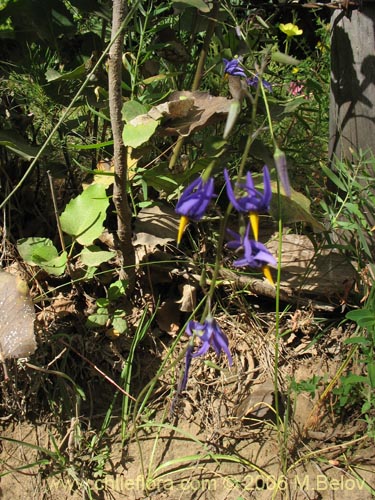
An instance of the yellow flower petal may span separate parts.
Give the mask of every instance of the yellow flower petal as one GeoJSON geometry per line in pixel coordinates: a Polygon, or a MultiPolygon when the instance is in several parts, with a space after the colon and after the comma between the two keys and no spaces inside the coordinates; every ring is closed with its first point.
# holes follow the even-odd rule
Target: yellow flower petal
{"type": "Polygon", "coordinates": [[[279,26],[279,29],[285,34],[289,37],[298,36],[302,34],[303,32],[304,31],[297,26],[292,23],[288,23],[284,24],[282,22],[279,26]]]}

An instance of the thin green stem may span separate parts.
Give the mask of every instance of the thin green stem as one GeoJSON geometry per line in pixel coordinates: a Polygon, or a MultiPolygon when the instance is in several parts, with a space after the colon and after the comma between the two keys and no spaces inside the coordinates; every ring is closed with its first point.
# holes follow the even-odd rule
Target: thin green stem
{"type": "Polygon", "coordinates": [[[211,280],[210,287],[206,297],[207,299],[202,317],[204,318],[210,313],[210,309],[213,297],[215,292],[216,284],[221,266],[222,254],[223,247],[224,245],[225,231],[229,217],[233,207],[230,203],[229,204],[223,218],[222,218],[220,226],[219,238],[216,255],[213,274],[211,280]]]}

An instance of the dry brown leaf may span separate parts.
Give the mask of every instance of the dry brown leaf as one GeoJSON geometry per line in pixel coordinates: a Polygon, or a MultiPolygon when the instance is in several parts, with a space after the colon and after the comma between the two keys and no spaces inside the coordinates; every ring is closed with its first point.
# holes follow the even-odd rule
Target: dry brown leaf
{"type": "Polygon", "coordinates": [[[221,96],[213,96],[208,93],[197,91],[193,92],[187,91],[181,91],[172,93],[169,100],[179,102],[182,96],[184,99],[193,99],[194,104],[189,110],[185,117],[170,120],[161,131],[169,135],[176,135],[187,136],[214,121],[225,120],[229,110],[232,100],[221,96]]]}
{"type": "Polygon", "coordinates": [[[159,245],[163,246],[172,241],[176,240],[179,223],[179,217],[172,208],[164,205],[155,205],[155,206],[144,208],[139,212],[135,222],[135,237],[134,244],[148,246],[151,252],[159,245]]]}
{"type": "Polygon", "coordinates": [[[42,321],[47,324],[52,321],[58,318],[63,318],[69,315],[77,313],[76,307],[74,301],[70,296],[65,296],[60,292],[49,306],[44,308],[38,315],[38,321],[42,321]]]}
{"type": "Polygon", "coordinates": [[[195,309],[196,305],[196,287],[189,284],[185,284],[180,287],[181,290],[182,288],[182,295],[181,299],[176,302],[180,305],[179,309],[183,312],[191,312],[195,309]]]}
{"type": "Polygon", "coordinates": [[[163,331],[175,335],[179,329],[180,317],[180,313],[177,302],[172,299],[168,299],[160,305],[156,313],[156,321],[161,331],[163,331]]]}
{"type": "Polygon", "coordinates": [[[190,97],[191,98],[184,98],[182,99],[178,98],[174,100],[170,100],[164,103],[158,105],[154,107],[148,112],[148,116],[152,117],[154,120],[158,120],[162,118],[172,119],[182,118],[187,116],[194,105],[194,98],[190,97]]]}

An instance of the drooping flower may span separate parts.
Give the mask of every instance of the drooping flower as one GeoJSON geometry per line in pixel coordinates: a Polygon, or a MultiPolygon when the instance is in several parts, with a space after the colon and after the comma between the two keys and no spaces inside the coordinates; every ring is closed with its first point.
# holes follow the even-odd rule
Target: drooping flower
{"type": "Polygon", "coordinates": [[[186,333],[190,336],[196,335],[202,343],[202,345],[196,352],[192,354],[193,358],[205,355],[211,346],[212,346],[219,358],[222,350],[228,358],[229,365],[231,366],[233,362],[228,346],[229,344],[226,335],[224,334],[214,318],[209,315],[202,324],[196,321],[192,320],[187,324],[186,333]]]}
{"type": "MultiPolygon", "coordinates": [[[[254,75],[256,76],[246,78],[246,81],[249,86],[257,87],[259,83],[259,79],[258,75],[254,75]]],[[[266,80],[262,79],[262,84],[265,89],[271,93],[272,93],[272,85],[266,80]]]]}
{"type": "Polygon", "coordinates": [[[200,177],[199,177],[189,185],[188,185],[181,195],[175,209],[177,214],[181,215],[180,223],[177,240],[178,245],[180,243],[183,233],[189,221],[189,220],[198,221],[202,218],[214,194],[214,182],[213,178],[209,178],[206,182],[200,177]]]}
{"type": "Polygon", "coordinates": [[[267,166],[264,166],[263,171],[263,193],[256,189],[250,172],[247,172],[245,183],[239,183],[237,187],[239,188],[240,192],[237,196],[233,189],[229,176],[228,171],[224,168],[224,176],[226,183],[226,190],[229,199],[234,208],[240,212],[247,213],[249,214],[251,225],[254,235],[255,240],[258,240],[259,217],[259,213],[269,211],[272,194],[270,175],[267,166]],[[246,193],[241,195],[241,191],[246,193]]]}
{"type": "Polygon", "coordinates": [[[250,225],[248,223],[244,235],[241,235],[227,228],[228,233],[233,239],[227,243],[227,247],[236,251],[243,251],[243,256],[232,263],[236,267],[245,267],[247,266],[255,268],[261,268],[265,277],[273,284],[273,281],[269,266],[276,266],[276,260],[265,246],[259,242],[249,238],[250,225]]]}
{"type": "Polygon", "coordinates": [[[231,60],[223,59],[224,65],[224,73],[233,76],[237,76],[246,78],[246,74],[244,70],[240,65],[240,63],[239,59],[233,59],[231,60]]]}
{"type": "Polygon", "coordinates": [[[280,23],[279,28],[283,33],[287,35],[287,37],[300,36],[303,32],[303,30],[301,29],[296,25],[292,23],[285,23],[287,24],[280,23]]]}
{"type": "Polygon", "coordinates": [[[214,318],[209,315],[203,323],[203,324],[197,321],[190,320],[186,328],[186,332],[190,337],[199,339],[202,344],[198,350],[194,352],[194,348],[192,344],[189,344],[187,350],[185,360],[185,368],[184,373],[180,387],[180,390],[185,390],[188,378],[188,374],[192,359],[198,357],[205,355],[212,346],[217,356],[220,356],[221,352],[225,353],[228,359],[229,366],[232,366],[233,360],[230,352],[228,339],[219,326],[214,318]]]}

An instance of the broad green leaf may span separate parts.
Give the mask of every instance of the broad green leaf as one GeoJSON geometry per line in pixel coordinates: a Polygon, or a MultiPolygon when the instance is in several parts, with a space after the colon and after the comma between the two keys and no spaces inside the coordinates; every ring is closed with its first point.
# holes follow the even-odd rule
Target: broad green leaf
{"type": "Polygon", "coordinates": [[[44,260],[44,255],[34,255],[34,258],[41,260],[38,265],[48,273],[52,275],[59,276],[64,274],[66,268],[67,258],[67,252],[62,252],[61,254],[47,260],[44,260]]]}
{"type": "Polygon", "coordinates": [[[60,73],[57,71],[51,68],[47,70],[45,74],[47,81],[47,82],[58,81],[69,80],[73,80],[84,77],[86,73],[86,71],[85,64],[80,65],[80,66],[69,72],[64,73],[60,73]]]}
{"type": "Polygon", "coordinates": [[[121,334],[126,332],[128,328],[128,327],[127,323],[125,319],[121,317],[115,317],[112,322],[113,329],[117,332],[121,334]]]}
{"type": "Polygon", "coordinates": [[[62,275],[65,271],[67,260],[67,253],[63,252],[60,256],[57,250],[53,244],[52,241],[47,238],[32,237],[17,241],[17,248],[22,258],[30,265],[37,265],[50,274],[57,276],[62,275]]]}
{"type": "Polygon", "coordinates": [[[147,116],[147,120],[142,123],[136,125],[128,124],[130,123],[125,124],[123,131],[123,137],[124,145],[136,148],[148,141],[151,138],[159,124],[159,122],[147,116]]]}
{"type": "Polygon", "coordinates": [[[209,5],[207,4],[202,0],[173,0],[173,3],[184,4],[187,6],[196,8],[202,12],[206,13],[210,12],[211,9],[209,5]]]}
{"type": "Polygon", "coordinates": [[[361,309],[357,310],[351,311],[346,314],[346,318],[351,320],[355,322],[360,326],[364,328],[368,328],[375,325],[375,313],[369,310],[365,309],[361,309]]]}
{"type": "Polygon", "coordinates": [[[38,148],[30,145],[27,141],[14,131],[12,130],[8,131],[4,130],[0,132],[0,145],[4,146],[15,153],[30,162],[36,156],[38,152],[38,148]]]}
{"type": "Polygon", "coordinates": [[[147,107],[137,101],[131,100],[126,102],[125,102],[122,108],[122,117],[124,121],[128,123],[129,122],[136,117],[140,115],[147,114],[148,109],[147,108],[147,107]]]}
{"type": "MultiPolygon", "coordinates": [[[[17,249],[23,260],[31,265],[37,265],[33,260],[33,254],[38,248],[43,247],[53,247],[53,243],[50,239],[42,237],[31,237],[27,238],[24,238],[17,241],[17,249]]],[[[55,248],[56,253],[57,255],[57,251],[55,248]]]]}
{"type": "Polygon", "coordinates": [[[106,194],[106,187],[99,184],[92,184],[78,196],[69,202],[60,218],[62,230],[73,237],[77,242],[84,246],[88,246],[92,244],[94,240],[100,236],[103,230],[103,224],[106,217],[106,211],[109,205],[109,200],[106,194]]]}
{"type": "Polygon", "coordinates": [[[104,251],[94,245],[89,246],[83,249],[80,255],[81,261],[85,266],[91,267],[95,266],[96,267],[103,263],[108,261],[116,255],[116,252],[112,251],[104,251]]]}
{"type": "MultiPolygon", "coordinates": [[[[325,230],[324,225],[314,218],[310,210],[310,200],[302,194],[292,189],[291,192],[291,197],[288,197],[282,193],[280,195],[280,215],[283,222],[287,224],[303,221],[311,225],[314,231],[320,232],[325,230]]],[[[275,181],[271,183],[273,195],[271,203],[271,214],[277,219],[279,212],[277,192],[277,185],[275,181]]]]}
{"type": "Polygon", "coordinates": [[[93,328],[102,327],[106,325],[109,319],[109,314],[107,308],[98,308],[95,314],[90,315],[87,320],[85,325],[89,328],[93,328]]]}

